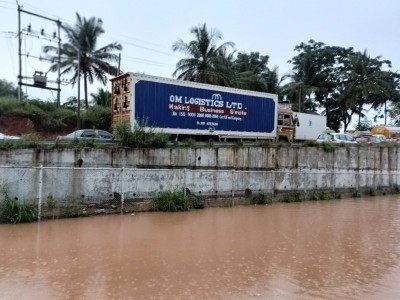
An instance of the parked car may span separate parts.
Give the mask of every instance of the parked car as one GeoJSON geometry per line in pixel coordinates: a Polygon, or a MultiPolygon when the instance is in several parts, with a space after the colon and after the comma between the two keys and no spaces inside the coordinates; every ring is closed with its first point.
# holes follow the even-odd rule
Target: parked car
{"type": "Polygon", "coordinates": [[[64,136],[61,136],[57,137],[57,140],[64,141],[72,141],[78,139],[84,139],[93,140],[97,142],[112,142],[113,140],[113,135],[110,133],[106,131],[97,129],[82,129],[75,131],[64,136]]]}
{"type": "Polygon", "coordinates": [[[21,138],[17,136],[8,135],[1,133],[0,134],[0,140],[8,140],[10,139],[14,140],[19,139],[21,138]]]}
{"type": "Polygon", "coordinates": [[[385,136],[380,134],[374,134],[374,135],[377,139],[379,142],[386,142],[387,140],[385,136]]]}
{"type": "Polygon", "coordinates": [[[336,133],[321,133],[318,137],[316,141],[316,142],[339,143],[350,143],[355,144],[358,142],[352,136],[348,134],[336,133]]]}
{"type": "Polygon", "coordinates": [[[363,143],[372,144],[381,143],[381,139],[380,141],[379,137],[372,135],[363,135],[361,136],[356,138],[356,141],[359,143],[363,143]]]}

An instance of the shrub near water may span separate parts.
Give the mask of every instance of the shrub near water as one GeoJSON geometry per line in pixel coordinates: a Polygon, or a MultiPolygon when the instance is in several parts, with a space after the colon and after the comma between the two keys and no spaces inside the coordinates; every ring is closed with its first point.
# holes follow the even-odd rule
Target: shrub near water
{"type": "Polygon", "coordinates": [[[153,198],[153,202],[156,210],[161,211],[169,211],[173,212],[182,211],[187,211],[191,208],[191,204],[189,196],[185,195],[182,191],[165,191],[157,194],[157,196],[153,198]]]}
{"type": "Polygon", "coordinates": [[[204,199],[198,198],[192,195],[186,194],[182,191],[164,191],[159,193],[152,199],[155,210],[162,211],[168,211],[172,212],[183,211],[187,211],[193,208],[196,209],[200,209],[205,208],[205,203],[204,199]]]}
{"type": "Polygon", "coordinates": [[[253,205],[260,204],[272,204],[273,201],[271,196],[264,193],[260,193],[256,195],[251,199],[251,204],[255,204],[253,205]]]}
{"type": "Polygon", "coordinates": [[[38,220],[38,211],[36,203],[19,203],[16,199],[9,197],[8,193],[3,190],[2,193],[4,198],[0,203],[0,223],[10,223],[14,224],[24,222],[32,222],[38,220]]]}

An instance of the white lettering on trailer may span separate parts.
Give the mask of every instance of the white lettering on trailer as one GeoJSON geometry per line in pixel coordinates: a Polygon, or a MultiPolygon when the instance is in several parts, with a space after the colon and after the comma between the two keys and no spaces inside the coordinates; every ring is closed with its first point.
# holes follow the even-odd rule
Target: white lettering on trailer
{"type": "Polygon", "coordinates": [[[182,103],[182,96],[172,95],[170,95],[169,101],[173,103],[182,103]]]}

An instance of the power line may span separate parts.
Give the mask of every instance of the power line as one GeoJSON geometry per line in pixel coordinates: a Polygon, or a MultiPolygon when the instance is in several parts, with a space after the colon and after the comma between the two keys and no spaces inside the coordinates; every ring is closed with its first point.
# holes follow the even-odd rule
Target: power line
{"type": "MultiPolygon", "coordinates": [[[[130,36],[125,35],[114,32],[110,32],[112,35],[105,33],[103,37],[110,39],[116,36],[120,43],[123,44],[132,46],[153,52],[169,56],[172,57],[179,58],[181,57],[173,53],[161,50],[160,48],[171,50],[169,48],[159,44],[149,41],[134,38],[130,36]],[[138,44],[134,42],[135,41],[149,45],[155,46],[156,48],[138,44]],[[118,38],[119,37],[123,37],[123,39],[118,38]]],[[[32,11],[41,13],[44,17],[49,16],[56,18],[60,20],[65,20],[64,24],[70,25],[71,21],[50,13],[27,3],[24,1],[19,1],[28,7],[32,11]]]]}

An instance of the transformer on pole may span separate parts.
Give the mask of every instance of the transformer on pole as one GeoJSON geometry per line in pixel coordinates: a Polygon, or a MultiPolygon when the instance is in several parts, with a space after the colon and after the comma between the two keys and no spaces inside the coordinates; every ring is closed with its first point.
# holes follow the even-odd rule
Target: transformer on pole
{"type": "MultiPolygon", "coordinates": [[[[22,86],[27,86],[44,89],[57,91],[57,104],[60,105],[61,80],[60,77],[61,53],[61,40],[60,35],[61,21],[53,19],[34,13],[23,10],[19,4],[18,7],[18,49],[19,63],[18,86],[18,101],[21,102],[22,92],[22,86]],[[47,87],[47,73],[43,74],[44,73],[40,71],[36,71],[33,75],[33,84],[29,84],[23,81],[22,70],[22,40],[21,17],[21,13],[25,13],[31,15],[57,23],[58,29],[58,67],[57,88],[47,87]]],[[[41,35],[45,34],[44,33],[42,28],[41,35]]],[[[31,31],[30,25],[27,30],[31,31]]],[[[53,34],[54,39],[55,34],[53,34]]]]}

